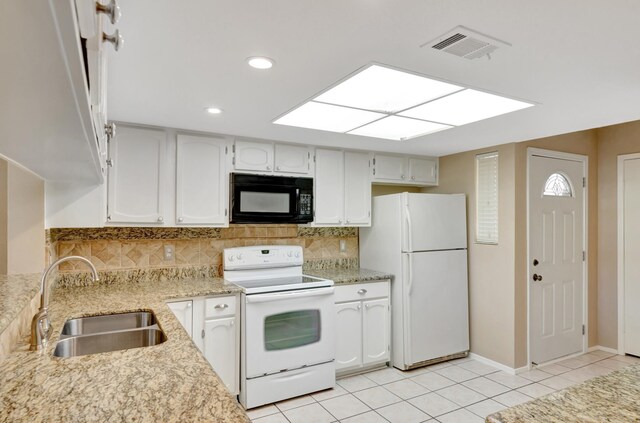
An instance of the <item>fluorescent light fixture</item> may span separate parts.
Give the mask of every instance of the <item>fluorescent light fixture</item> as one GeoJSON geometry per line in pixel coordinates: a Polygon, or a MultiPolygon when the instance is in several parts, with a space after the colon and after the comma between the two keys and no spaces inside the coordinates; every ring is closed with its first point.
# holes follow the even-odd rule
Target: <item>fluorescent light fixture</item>
{"type": "Polygon", "coordinates": [[[211,114],[221,114],[223,110],[219,108],[215,107],[208,107],[204,109],[211,114]]]}
{"type": "Polygon", "coordinates": [[[264,70],[272,68],[274,64],[273,60],[267,57],[261,57],[257,56],[255,57],[251,57],[247,58],[247,63],[252,67],[256,69],[264,70]]]}
{"type": "Polygon", "coordinates": [[[407,118],[396,116],[390,116],[348,132],[350,134],[389,139],[396,140],[403,140],[451,128],[451,126],[420,120],[407,118]]]}
{"type": "Polygon", "coordinates": [[[274,121],[277,124],[396,140],[405,140],[530,107],[534,104],[471,89],[379,65],[371,65],[274,121]]]}
{"type": "Polygon", "coordinates": [[[433,101],[400,113],[399,115],[443,123],[451,125],[458,126],[512,112],[533,106],[533,104],[511,99],[496,95],[469,89],[465,90],[433,101]]]}
{"type": "Polygon", "coordinates": [[[408,108],[463,89],[463,87],[376,65],[372,65],[329,90],[313,99],[317,101],[381,112],[391,114],[408,108]]]}
{"type": "Polygon", "coordinates": [[[314,129],[336,132],[345,132],[386,116],[383,114],[379,113],[332,105],[310,101],[297,108],[275,121],[276,124],[293,126],[314,129]]]}

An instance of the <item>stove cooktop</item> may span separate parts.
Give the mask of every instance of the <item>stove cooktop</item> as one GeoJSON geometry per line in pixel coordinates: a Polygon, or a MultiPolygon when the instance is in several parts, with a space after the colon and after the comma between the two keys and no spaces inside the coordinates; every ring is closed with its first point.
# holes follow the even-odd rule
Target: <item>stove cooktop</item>
{"type": "Polygon", "coordinates": [[[284,291],[333,286],[333,281],[331,280],[304,275],[299,276],[293,276],[270,278],[257,279],[251,280],[235,281],[231,282],[242,288],[243,292],[247,294],[251,294],[284,291]]]}

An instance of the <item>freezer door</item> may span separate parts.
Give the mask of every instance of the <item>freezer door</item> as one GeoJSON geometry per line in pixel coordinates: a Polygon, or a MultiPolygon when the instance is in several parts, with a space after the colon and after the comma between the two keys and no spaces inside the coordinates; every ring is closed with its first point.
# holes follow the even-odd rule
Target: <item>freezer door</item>
{"type": "Polygon", "coordinates": [[[408,366],[415,363],[469,350],[468,293],[467,270],[467,250],[444,251],[403,254],[406,273],[403,281],[404,329],[404,346],[405,364],[408,366]]]}
{"type": "Polygon", "coordinates": [[[404,198],[403,217],[403,252],[412,252],[466,248],[467,244],[466,217],[466,200],[464,194],[429,194],[407,193],[404,198]]]}

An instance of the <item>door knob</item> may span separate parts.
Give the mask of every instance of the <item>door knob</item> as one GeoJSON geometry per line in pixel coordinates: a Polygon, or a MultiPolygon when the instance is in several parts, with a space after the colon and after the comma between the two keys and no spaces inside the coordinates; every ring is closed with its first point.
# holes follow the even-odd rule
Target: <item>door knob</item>
{"type": "Polygon", "coordinates": [[[533,266],[537,266],[539,263],[540,262],[536,259],[534,259],[533,262],[533,266]]]}
{"type": "Polygon", "coordinates": [[[542,275],[534,274],[533,276],[533,280],[536,281],[542,281],[543,279],[542,275]]]}
{"type": "Polygon", "coordinates": [[[122,45],[124,41],[118,30],[116,29],[114,33],[110,35],[103,33],[102,40],[103,38],[103,42],[109,42],[113,44],[115,51],[118,51],[119,49],[122,45]]]}

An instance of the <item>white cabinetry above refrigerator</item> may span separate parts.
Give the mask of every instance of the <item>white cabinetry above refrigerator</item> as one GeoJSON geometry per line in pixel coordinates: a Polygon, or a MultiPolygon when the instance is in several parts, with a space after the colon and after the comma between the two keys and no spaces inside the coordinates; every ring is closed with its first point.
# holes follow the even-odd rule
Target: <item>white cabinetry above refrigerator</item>
{"type": "Polygon", "coordinates": [[[267,174],[276,174],[307,175],[311,173],[311,152],[310,147],[302,145],[294,145],[252,141],[236,140],[233,147],[234,159],[234,171],[267,174]]]}
{"type": "Polygon", "coordinates": [[[374,159],[373,183],[403,185],[433,186],[438,184],[438,158],[410,156],[400,156],[380,154],[376,153],[374,159]]]}

